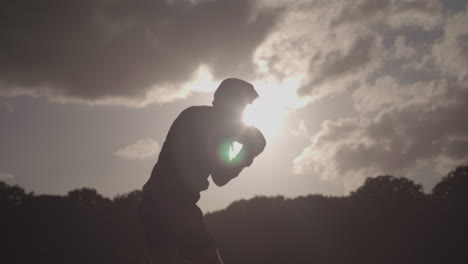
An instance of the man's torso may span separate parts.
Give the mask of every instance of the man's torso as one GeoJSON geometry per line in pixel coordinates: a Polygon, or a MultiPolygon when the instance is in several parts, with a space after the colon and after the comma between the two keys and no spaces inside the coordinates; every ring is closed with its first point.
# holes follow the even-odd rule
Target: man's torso
{"type": "Polygon", "coordinates": [[[209,184],[208,180],[213,162],[218,158],[217,147],[222,139],[222,137],[228,138],[229,133],[228,128],[224,128],[216,118],[212,107],[208,106],[196,106],[185,109],[175,120],[170,129],[163,145],[157,162],[154,167],[149,180],[145,185],[144,189],[150,189],[160,193],[166,196],[178,195],[186,195],[192,199],[199,200],[199,192],[207,189],[209,184]]]}

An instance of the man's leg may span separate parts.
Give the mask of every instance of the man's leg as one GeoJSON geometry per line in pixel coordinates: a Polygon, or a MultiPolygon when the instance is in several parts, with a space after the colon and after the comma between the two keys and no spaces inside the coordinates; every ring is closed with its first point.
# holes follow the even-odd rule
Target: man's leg
{"type": "Polygon", "coordinates": [[[144,193],[143,198],[138,209],[141,222],[144,231],[150,257],[150,264],[178,264],[185,263],[180,256],[178,248],[174,240],[174,235],[170,224],[166,214],[161,209],[159,204],[151,195],[151,193],[144,193]]]}
{"type": "Polygon", "coordinates": [[[193,264],[223,264],[223,263],[216,248],[206,248],[208,249],[199,250],[193,251],[195,250],[190,250],[190,252],[187,257],[190,261],[193,264]]]}
{"type": "Polygon", "coordinates": [[[175,244],[169,243],[161,245],[153,246],[152,246],[150,250],[151,256],[151,264],[181,264],[185,263],[181,257],[180,258],[178,249],[175,244]]]}
{"type": "Polygon", "coordinates": [[[183,220],[180,224],[181,230],[180,228],[179,236],[177,241],[179,248],[180,255],[184,258],[188,260],[193,264],[223,264],[219,255],[215,241],[205,225],[201,209],[194,203],[187,203],[182,211],[183,213],[183,220]]]}

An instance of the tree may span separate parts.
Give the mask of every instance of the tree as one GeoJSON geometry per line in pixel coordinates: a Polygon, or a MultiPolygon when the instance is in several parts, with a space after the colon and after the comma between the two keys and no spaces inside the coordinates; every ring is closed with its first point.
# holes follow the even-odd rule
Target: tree
{"type": "Polygon", "coordinates": [[[10,207],[21,205],[31,194],[27,194],[24,189],[18,186],[11,186],[3,182],[0,182],[0,204],[1,206],[10,207]]]}
{"type": "Polygon", "coordinates": [[[389,175],[383,175],[372,178],[367,178],[363,186],[359,187],[356,191],[351,194],[352,197],[359,198],[386,199],[395,199],[395,198],[407,200],[410,199],[418,199],[424,197],[423,189],[420,184],[416,184],[411,180],[407,178],[403,177],[396,177],[389,175]]]}
{"type": "Polygon", "coordinates": [[[67,196],[70,200],[76,204],[81,207],[90,208],[98,207],[108,203],[109,199],[106,198],[101,195],[94,189],[87,188],[84,188],[80,189],[76,189],[69,192],[68,192],[67,196]]]}
{"type": "Polygon", "coordinates": [[[468,166],[460,166],[455,169],[455,171],[452,171],[445,177],[433,188],[432,193],[434,198],[441,200],[462,201],[466,201],[468,197],[468,166]]]}

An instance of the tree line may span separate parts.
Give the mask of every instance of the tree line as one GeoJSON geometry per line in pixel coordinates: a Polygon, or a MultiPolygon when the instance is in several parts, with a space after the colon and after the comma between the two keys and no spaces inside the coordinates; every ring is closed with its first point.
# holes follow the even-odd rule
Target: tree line
{"type": "MultiPolygon", "coordinates": [[[[304,263],[468,263],[468,166],[461,166],[449,173],[428,193],[424,192],[422,186],[406,178],[387,175],[367,178],[364,184],[349,195],[340,197],[312,195],[288,199],[281,197],[256,197],[252,199],[236,201],[223,210],[206,214],[205,221],[217,242],[225,264],[267,263],[271,264],[304,263]]],[[[143,231],[137,216],[137,207],[142,191],[135,191],[109,199],[100,195],[95,189],[85,188],[73,190],[64,195],[34,195],[19,187],[0,182],[0,263],[70,263],[91,264],[148,263],[143,231]]]]}

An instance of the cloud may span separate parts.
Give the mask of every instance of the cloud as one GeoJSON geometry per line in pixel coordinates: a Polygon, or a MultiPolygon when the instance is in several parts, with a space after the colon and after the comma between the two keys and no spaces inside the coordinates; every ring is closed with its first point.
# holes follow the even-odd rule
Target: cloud
{"type": "Polygon", "coordinates": [[[416,53],[416,51],[414,47],[410,45],[408,45],[406,38],[404,35],[400,35],[396,38],[395,43],[395,54],[394,52],[395,59],[403,59],[412,58],[416,53]]]}
{"type": "MultiPolygon", "coordinates": [[[[348,91],[377,77],[384,68],[391,68],[390,62],[397,60],[405,61],[400,68],[411,69],[421,69],[424,65],[416,64],[410,60],[412,56],[423,57],[422,50],[427,54],[432,52],[425,47],[420,48],[438,37],[447,18],[453,14],[454,10],[447,11],[449,7],[443,6],[444,2],[436,0],[387,1],[381,2],[370,0],[358,0],[354,1],[284,1],[284,5],[289,7],[275,29],[257,49],[254,54],[254,61],[259,71],[266,76],[273,75],[279,78],[295,78],[301,80],[301,85],[292,91],[302,97],[303,101],[310,103],[348,91]]],[[[426,57],[425,64],[433,63],[426,57]]],[[[273,5],[282,1],[273,1],[273,5]]]]}
{"type": "Polygon", "coordinates": [[[468,123],[464,121],[464,116],[468,109],[468,92],[461,89],[449,88],[447,82],[435,80],[429,82],[406,85],[401,85],[389,77],[385,77],[376,82],[376,86],[359,88],[354,95],[356,106],[360,113],[357,117],[324,122],[320,131],[313,135],[311,143],[294,161],[295,171],[300,174],[309,171],[319,174],[324,179],[334,179],[339,178],[348,183],[349,187],[356,186],[366,177],[378,174],[406,174],[420,163],[431,164],[433,168],[445,172],[449,169],[468,162],[468,123]]]}
{"type": "Polygon", "coordinates": [[[365,115],[370,113],[374,114],[383,109],[387,109],[393,107],[406,107],[412,104],[428,105],[435,102],[439,102],[444,99],[448,92],[449,87],[446,79],[442,78],[428,81],[420,81],[406,85],[402,85],[398,80],[393,77],[387,75],[377,79],[374,83],[365,84],[355,89],[352,95],[355,109],[361,114],[365,115]]]}
{"type": "Polygon", "coordinates": [[[273,28],[280,13],[277,8],[257,8],[256,2],[248,0],[188,1],[139,0],[107,1],[62,1],[48,0],[33,2],[19,0],[2,4],[0,32],[0,96],[15,96],[19,95],[46,96],[52,100],[64,102],[68,101],[137,104],[168,101],[186,96],[187,91],[182,88],[203,64],[208,67],[217,79],[223,79],[228,76],[250,77],[254,72],[251,58],[255,49],[273,28]]]}
{"type": "Polygon", "coordinates": [[[341,6],[338,16],[332,19],[331,25],[333,28],[349,24],[365,24],[371,26],[388,25],[393,28],[397,28],[405,26],[422,27],[427,30],[435,26],[440,23],[443,6],[439,0],[412,0],[408,1],[402,0],[380,2],[371,0],[358,0],[356,1],[349,1],[348,5],[341,6]]]}
{"type": "MultiPolygon", "coordinates": [[[[340,10],[346,10],[356,5],[355,1],[295,1],[289,4],[288,10],[280,21],[275,29],[257,49],[254,54],[254,61],[260,73],[269,76],[273,75],[280,79],[293,78],[300,80],[301,84],[290,92],[298,94],[304,102],[313,102],[345,91],[356,82],[365,81],[370,73],[380,66],[382,56],[385,55],[383,44],[383,38],[381,32],[375,27],[359,24],[348,23],[338,26],[332,24],[341,14],[340,10]]],[[[298,104],[302,106],[306,104],[298,104]]]]}
{"type": "Polygon", "coordinates": [[[0,181],[9,180],[14,178],[15,176],[13,174],[0,172],[0,181]]]}
{"type": "Polygon", "coordinates": [[[291,131],[291,134],[296,137],[308,137],[309,133],[309,130],[304,120],[300,120],[298,125],[297,128],[291,131]]]}
{"type": "MultiPolygon", "coordinates": [[[[468,123],[463,120],[468,110],[468,57],[465,48],[468,38],[466,9],[447,12],[447,7],[443,7],[439,1],[389,1],[380,5],[367,1],[358,1],[357,5],[338,8],[338,14],[329,24],[332,32],[346,28],[350,35],[357,35],[353,42],[345,44],[340,48],[328,49],[315,59],[317,65],[333,65],[329,67],[317,67],[319,74],[314,79],[313,74],[308,75],[312,81],[321,80],[310,87],[303,87],[302,91],[316,96],[344,92],[351,94],[356,113],[355,117],[324,121],[319,132],[311,134],[311,141],[293,161],[294,172],[317,175],[325,180],[340,179],[349,191],[361,184],[365,177],[381,174],[403,175],[414,178],[422,171],[431,171],[441,176],[454,167],[468,162],[468,123]],[[332,86],[339,83],[333,80],[353,80],[354,84],[340,89],[332,86]],[[358,39],[365,36],[356,26],[366,28],[371,37],[357,46],[358,39]],[[370,49],[375,53],[365,53],[370,49]],[[353,73],[353,69],[362,69],[353,73]],[[375,38],[373,45],[370,38],[375,38]],[[334,54],[329,50],[337,50],[334,54]],[[416,15],[411,19],[410,14],[416,15]]],[[[325,43],[332,46],[336,44],[325,43]]]]}
{"type": "Polygon", "coordinates": [[[139,139],[136,143],[120,148],[113,154],[123,159],[136,160],[143,160],[153,158],[155,157],[160,149],[160,146],[158,142],[150,138],[139,139]]]}
{"type": "Polygon", "coordinates": [[[466,26],[468,23],[468,13],[465,8],[465,11],[450,18],[446,24],[444,30],[445,33],[443,39],[433,46],[432,52],[435,58],[437,66],[444,75],[456,78],[461,85],[468,88],[468,29],[466,26]]]}
{"type": "MultiPolygon", "coordinates": [[[[347,83],[351,83],[354,80],[356,80],[356,76],[361,77],[361,74],[366,70],[368,65],[373,61],[373,54],[377,47],[376,37],[373,35],[364,35],[362,36],[357,36],[351,44],[348,50],[344,51],[339,49],[330,51],[322,57],[321,56],[312,58],[310,62],[311,75],[314,76],[311,81],[302,87],[299,91],[300,94],[305,95],[309,94],[315,89],[320,89],[322,84],[326,82],[329,84],[339,79],[345,79],[347,83]]],[[[346,88],[346,83],[334,83],[344,88],[346,88]]],[[[325,86],[328,92],[337,92],[325,86]]],[[[322,93],[327,93],[327,91],[322,91],[322,93]]]]}

